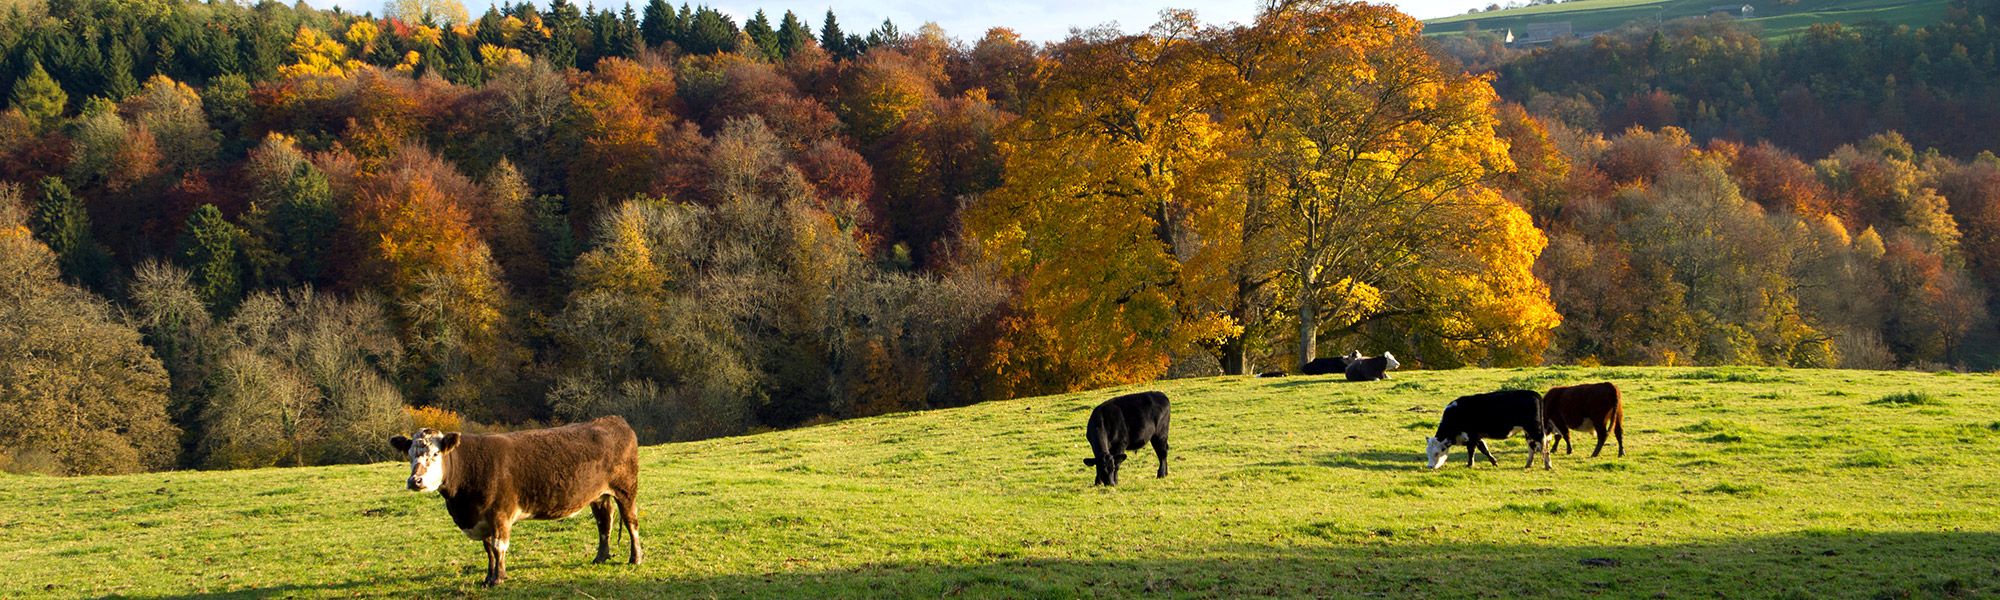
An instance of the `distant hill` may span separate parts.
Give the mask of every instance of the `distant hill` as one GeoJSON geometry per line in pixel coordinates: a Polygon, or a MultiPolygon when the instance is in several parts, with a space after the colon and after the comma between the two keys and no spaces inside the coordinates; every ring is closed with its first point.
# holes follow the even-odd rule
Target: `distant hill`
{"type": "Polygon", "coordinates": [[[1833,22],[1852,24],[1871,19],[1891,24],[1918,26],[1937,22],[1944,17],[1948,7],[1947,0],[1800,0],[1788,5],[1768,0],[1757,0],[1741,4],[1712,0],[1578,0],[1569,2],[1454,16],[1424,21],[1430,35],[1459,35],[1470,22],[1486,32],[1513,29],[1518,39],[1533,24],[1568,22],[1574,32],[1584,33],[1612,29],[1633,20],[1652,19],[1664,20],[1710,14],[1716,7],[1750,5],[1752,16],[1746,20],[1761,27],[1760,37],[1769,40],[1786,38],[1801,33],[1814,23],[1833,22]]]}

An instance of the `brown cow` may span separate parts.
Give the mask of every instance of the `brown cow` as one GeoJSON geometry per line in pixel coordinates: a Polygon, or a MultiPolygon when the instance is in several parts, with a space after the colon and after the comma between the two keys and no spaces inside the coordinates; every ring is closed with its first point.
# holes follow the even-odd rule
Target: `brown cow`
{"type": "Polygon", "coordinates": [[[1607,382],[1551,388],[1543,397],[1543,412],[1559,442],[1565,445],[1566,454],[1573,454],[1569,433],[1571,429],[1592,429],[1597,435],[1597,446],[1590,456],[1597,457],[1604,447],[1608,430],[1617,437],[1620,457],[1624,456],[1622,436],[1622,403],[1620,393],[1614,384],[1607,382]]]}
{"type": "Polygon", "coordinates": [[[455,524],[471,539],[483,541],[489,561],[485,586],[492,586],[503,580],[511,526],[520,519],[562,519],[591,508],[600,535],[595,563],[608,561],[613,500],[617,503],[622,523],[630,539],[630,564],[639,564],[643,558],[637,531],[637,446],[635,433],[620,416],[607,416],[593,421],[555,428],[490,435],[442,433],[434,429],[422,429],[415,439],[396,436],[389,440],[392,446],[408,455],[412,470],[406,486],[414,492],[439,491],[455,524]]]}

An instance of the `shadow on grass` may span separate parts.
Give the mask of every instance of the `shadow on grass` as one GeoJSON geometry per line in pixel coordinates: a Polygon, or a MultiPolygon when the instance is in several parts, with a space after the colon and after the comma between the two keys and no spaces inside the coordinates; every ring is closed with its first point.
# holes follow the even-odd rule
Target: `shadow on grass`
{"type": "Polygon", "coordinates": [[[1306,386],[1345,383],[1344,377],[1332,376],[1309,376],[1295,375],[1287,378],[1283,381],[1266,384],[1265,387],[1278,388],[1288,388],[1306,386]]]}
{"type": "MultiPolygon", "coordinates": [[[[1342,452],[1321,455],[1316,461],[1317,465],[1325,467],[1385,471],[1412,471],[1421,469],[1426,457],[1422,452],[1400,452],[1366,451],[1364,452],[1342,452]]],[[[1422,442],[1413,439],[1417,444],[1422,442]]]]}
{"type": "MultiPolygon", "coordinates": [[[[485,598],[936,598],[1005,598],[1414,597],[1437,598],[1520,597],[1965,598],[2000,595],[2000,535],[1984,532],[1878,533],[1826,529],[1698,544],[1545,546],[1534,543],[1424,542],[1432,533],[1324,523],[1298,526],[1296,533],[1270,545],[1229,545],[1207,548],[1105,548],[1107,553],[1174,555],[1200,553],[1203,558],[1044,559],[1027,556],[1048,550],[1043,545],[992,549],[964,564],[883,562],[836,570],[799,570],[708,576],[663,576],[645,567],[593,569],[583,574],[553,570],[541,577],[602,577],[598,579],[540,580],[535,574],[467,595],[485,598]]],[[[164,597],[198,599],[352,596],[351,588],[382,583],[370,582],[164,597]]],[[[459,588],[420,585],[391,592],[398,597],[460,596],[459,588]]],[[[1531,526],[1554,518],[1523,516],[1522,523],[1531,526]]]]}

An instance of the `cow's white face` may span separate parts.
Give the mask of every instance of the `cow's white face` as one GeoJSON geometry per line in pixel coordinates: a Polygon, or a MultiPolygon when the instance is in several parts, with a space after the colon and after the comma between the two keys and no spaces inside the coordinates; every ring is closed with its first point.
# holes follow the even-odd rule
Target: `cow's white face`
{"type": "Polygon", "coordinates": [[[1363,357],[1362,356],[1358,349],[1357,350],[1353,350],[1347,355],[1344,358],[1350,362],[1358,360],[1363,357]]]}
{"type": "Polygon", "coordinates": [[[1442,468],[1449,457],[1449,452],[1453,445],[1453,440],[1434,437],[1428,437],[1427,442],[1426,455],[1427,459],[1426,464],[1427,468],[1434,469],[1442,468]]]}
{"type": "Polygon", "coordinates": [[[1385,370],[1397,369],[1400,365],[1391,352],[1384,352],[1383,357],[1387,359],[1385,370]]]}
{"type": "Polygon", "coordinates": [[[442,433],[434,429],[427,428],[420,431],[415,439],[396,436],[389,439],[392,446],[406,453],[411,465],[411,474],[407,481],[407,489],[422,492],[436,491],[444,480],[446,468],[445,455],[454,449],[459,439],[459,433],[442,433]]]}

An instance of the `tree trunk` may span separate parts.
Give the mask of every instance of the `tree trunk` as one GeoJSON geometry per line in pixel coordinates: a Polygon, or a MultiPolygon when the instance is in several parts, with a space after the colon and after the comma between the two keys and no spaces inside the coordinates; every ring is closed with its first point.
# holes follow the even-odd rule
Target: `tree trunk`
{"type": "Polygon", "coordinates": [[[1296,297],[1299,333],[1298,338],[1299,347],[1297,361],[1300,366],[1310,362],[1316,358],[1317,334],[1316,296],[1314,292],[1316,281],[1309,268],[1306,275],[1302,277],[1300,290],[1296,297]]]}

